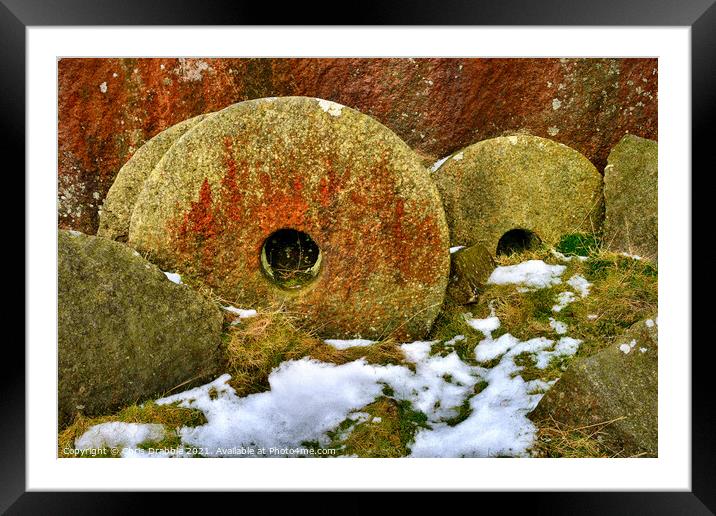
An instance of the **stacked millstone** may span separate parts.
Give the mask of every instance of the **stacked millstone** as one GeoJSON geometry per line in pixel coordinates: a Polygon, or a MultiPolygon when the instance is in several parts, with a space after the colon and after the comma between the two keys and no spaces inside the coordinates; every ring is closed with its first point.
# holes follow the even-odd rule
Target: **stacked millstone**
{"type": "Polygon", "coordinates": [[[97,235],[109,239],[126,242],[128,237],[131,215],[138,196],[146,179],[163,156],[179,138],[205,118],[209,114],[203,114],[177,124],[158,134],[147,142],[135,152],[130,160],[121,168],[115,181],[108,192],[100,212],[100,222],[97,235]]]}
{"type": "Polygon", "coordinates": [[[658,257],[658,146],[657,142],[631,135],[625,135],[610,153],[604,175],[604,191],[606,207],[604,239],[607,245],[613,250],[635,255],[656,261],[658,257]]]}
{"type": "Polygon", "coordinates": [[[122,215],[122,227],[108,219],[116,204],[126,205],[129,216],[128,243],[162,266],[188,274],[214,289],[222,297],[240,306],[284,305],[325,336],[379,338],[390,334],[402,340],[424,337],[438,312],[444,296],[449,273],[448,230],[438,192],[419,159],[399,137],[372,118],[338,104],[315,98],[287,97],[244,101],[205,117],[189,128],[157,159],[163,148],[141,163],[128,163],[118,178],[100,218],[108,236],[123,235],[127,217],[122,215]]]}
{"type": "Polygon", "coordinates": [[[573,149],[551,140],[529,135],[512,135],[478,142],[451,156],[432,174],[441,195],[450,231],[451,245],[471,246],[480,244],[494,254],[527,248],[540,241],[553,246],[563,234],[583,231],[596,233],[600,228],[603,214],[602,183],[601,175],[588,159],[573,149]]]}

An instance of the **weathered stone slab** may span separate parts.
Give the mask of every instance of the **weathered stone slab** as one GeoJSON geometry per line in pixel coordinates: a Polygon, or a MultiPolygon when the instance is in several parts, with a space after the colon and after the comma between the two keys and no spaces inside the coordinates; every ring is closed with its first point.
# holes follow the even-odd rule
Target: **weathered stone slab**
{"type": "Polygon", "coordinates": [[[60,230],[58,237],[58,289],[59,425],[69,423],[76,413],[96,415],[110,412],[122,406],[157,396],[189,380],[201,380],[216,372],[221,359],[219,350],[222,316],[218,308],[185,285],[175,284],[160,270],[123,244],[101,238],[60,230]]]}
{"type": "Polygon", "coordinates": [[[544,396],[537,407],[529,416],[534,422],[551,418],[570,427],[581,427],[611,422],[601,429],[602,437],[615,452],[623,451],[623,455],[635,455],[658,456],[658,327],[655,317],[635,324],[617,340],[615,344],[591,357],[575,359],[559,380],[544,396]]]}
{"type": "Polygon", "coordinates": [[[654,141],[627,134],[620,141],[610,153],[604,175],[605,216],[604,241],[610,249],[657,261],[658,257],[658,143],[654,141]]]}
{"type": "Polygon", "coordinates": [[[399,338],[421,338],[429,329],[443,300],[449,272],[448,231],[438,192],[419,159],[397,135],[368,116],[330,101],[304,97],[285,97],[242,102],[225,109],[204,120],[172,146],[147,180],[132,215],[129,243],[138,250],[150,253],[156,263],[194,276],[240,307],[281,303],[305,319],[324,336],[379,338],[392,333],[399,338]],[[288,286],[275,281],[294,262],[297,282],[288,286]]]}
{"type": "Polygon", "coordinates": [[[560,143],[531,135],[513,135],[482,141],[455,153],[432,174],[441,195],[450,231],[451,245],[482,245],[495,254],[501,239],[514,229],[534,237],[549,245],[555,245],[563,234],[584,231],[592,232],[600,227],[602,215],[602,179],[596,168],[580,153],[560,143]]]}

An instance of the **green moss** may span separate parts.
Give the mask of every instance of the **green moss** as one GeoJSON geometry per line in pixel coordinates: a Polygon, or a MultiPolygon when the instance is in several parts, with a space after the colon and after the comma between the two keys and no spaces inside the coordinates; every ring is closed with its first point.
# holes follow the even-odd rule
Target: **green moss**
{"type": "Polygon", "coordinates": [[[598,239],[595,235],[583,233],[571,233],[563,235],[556,246],[556,250],[567,256],[588,256],[596,252],[600,247],[600,243],[598,239]]]}

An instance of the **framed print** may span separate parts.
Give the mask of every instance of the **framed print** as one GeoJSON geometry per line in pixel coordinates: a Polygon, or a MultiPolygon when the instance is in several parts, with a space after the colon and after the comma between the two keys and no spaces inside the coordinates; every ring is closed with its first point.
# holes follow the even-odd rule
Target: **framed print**
{"type": "Polygon", "coordinates": [[[25,127],[27,206],[26,351],[6,389],[4,507],[21,514],[52,503],[92,512],[109,497],[128,502],[127,493],[80,495],[80,491],[531,491],[532,504],[570,514],[576,504],[592,512],[710,513],[713,507],[713,460],[703,347],[691,346],[691,168],[699,164],[713,91],[713,5],[600,7],[546,5],[537,13],[514,6],[484,11],[458,1],[452,6],[362,11],[353,26],[319,26],[297,17],[297,26],[257,26],[254,14],[155,4],[134,14],[71,1],[62,9],[39,2],[3,2],[6,140],[22,148],[19,127],[25,127]]]}

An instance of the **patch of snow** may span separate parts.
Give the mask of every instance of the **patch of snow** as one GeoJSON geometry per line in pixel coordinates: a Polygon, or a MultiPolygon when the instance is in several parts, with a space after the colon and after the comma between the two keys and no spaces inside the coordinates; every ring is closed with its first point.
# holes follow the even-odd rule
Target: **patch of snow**
{"type": "Polygon", "coordinates": [[[567,282],[568,286],[569,285],[579,293],[582,298],[588,296],[592,284],[582,276],[578,274],[574,274],[567,282]]]}
{"type": "Polygon", "coordinates": [[[176,273],[168,272],[163,271],[163,272],[167,278],[171,281],[176,284],[183,284],[181,280],[181,278],[180,274],[176,273]]]}
{"type": "Polygon", "coordinates": [[[444,162],[448,160],[450,156],[448,156],[438,160],[431,166],[430,171],[433,172],[437,171],[444,162]]]}
{"type": "Polygon", "coordinates": [[[555,127],[556,126],[550,126],[547,131],[550,136],[556,136],[559,132],[559,128],[555,127]]]}
{"type": "Polygon", "coordinates": [[[510,334],[504,334],[495,340],[488,337],[479,343],[475,349],[475,357],[478,362],[484,362],[492,360],[502,355],[521,341],[510,334]]]}
{"type": "Polygon", "coordinates": [[[452,159],[456,161],[458,161],[462,160],[464,156],[463,153],[464,152],[460,152],[456,154],[455,154],[452,159]]]}
{"type": "Polygon", "coordinates": [[[552,351],[545,351],[536,355],[536,367],[540,369],[545,369],[554,358],[559,358],[574,355],[578,350],[581,340],[568,337],[561,337],[552,351]]]}
{"type": "Polygon", "coordinates": [[[364,347],[369,346],[375,343],[375,341],[366,339],[327,339],[323,342],[339,350],[343,350],[354,347],[364,347]]]}
{"type": "Polygon", "coordinates": [[[82,233],[78,231],[74,230],[68,230],[69,234],[72,236],[76,237],[82,235],[82,233]]]}
{"type": "Polygon", "coordinates": [[[588,314],[587,317],[587,319],[592,320],[594,320],[598,318],[598,315],[596,314],[588,314]]]}
{"type": "Polygon", "coordinates": [[[627,344],[621,344],[619,347],[619,348],[624,354],[628,354],[631,350],[631,347],[627,344]]]}
{"type": "Polygon", "coordinates": [[[334,117],[340,116],[342,111],[343,105],[328,100],[318,99],[318,103],[322,110],[330,115],[334,117]]]}
{"type": "Polygon", "coordinates": [[[562,102],[559,99],[555,98],[552,101],[552,109],[554,110],[558,110],[561,106],[562,102]]]}
{"type": "Polygon", "coordinates": [[[226,306],[222,305],[223,309],[238,316],[237,320],[253,317],[257,316],[257,311],[254,309],[247,309],[239,308],[229,305],[226,306]]]}
{"type": "Polygon", "coordinates": [[[565,334],[568,328],[568,327],[564,322],[558,321],[551,317],[549,319],[550,328],[551,326],[555,332],[560,335],[561,335],[565,334]]]}
{"type": "Polygon", "coordinates": [[[648,349],[644,347],[640,347],[639,350],[642,353],[644,353],[648,351],[648,349]]]}
{"type": "Polygon", "coordinates": [[[451,254],[456,252],[464,248],[466,246],[461,246],[461,245],[459,246],[455,246],[450,248],[450,252],[451,254]]]}
{"type": "Polygon", "coordinates": [[[497,267],[492,273],[488,279],[488,283],[501,285],[508,284],[519,284],[527,287],[538,288],[544,288],[561,283],[560,277],[566,268],[564,265],[549,265],[541,260],[530,260],[516,265],[497,267]]]}
{"type": "Polygon", "coordinates": [[[654,327],[654,321],[651,319],[649,319],[645,321],[645,325],[650,328],[654,327]]]}
{"type": "Polygon", "coordinates": [[[574,293],[570,291],[566,291],[557,295],[557,304],[552,306],[552,311],[559,312],[576,299],[576,297],[574,293]]]}
{"type": "Polygon", "coordinates": [[[458,342],[465,340],[467,338],[463,335],[458,335],[445,342],[445,346],[453,346],[458,342]]]}
{"type": "Polygon", "coordinates": [[[631,254],[624,252],[621,253],[621,255],[635,260],[640,260],[644,259],[642,257],[637,255],[631,254]]]}
{"type": "Polygon", "coordinates": [[[133,448],[144,442],[151,441],[158,441],[164,438],[165,432],[164,426],[160,424],[149,424],[114,422],[108,422],[92,426],[81,436],[75,442],[75,448],[83,450],[105,448],[133,448]]]}
{"type": "Polygon", "coordinates": [[[101,93],[106,93],[108,89],[106,80],[105,82],[102,82],[99,86],[101,93]]]}
{"type": "Polygon", "coordinates": [[[500,322],[499,318],[493,315],[493,316],[483,319],[472,318],[466,317],[465,319],[467,324],[474,329],[483,333],[484,337],[491,338],[491,332],[499,328],[500,326],[500,322]]]}

